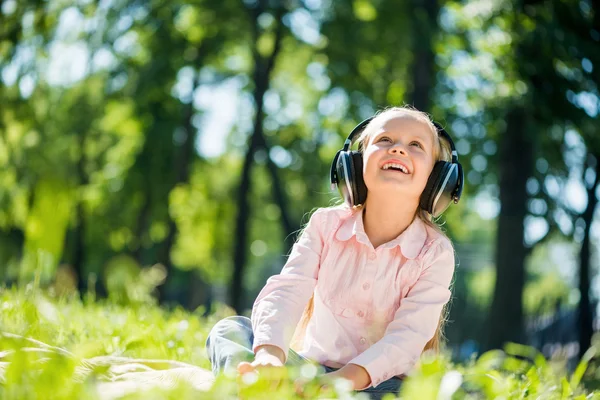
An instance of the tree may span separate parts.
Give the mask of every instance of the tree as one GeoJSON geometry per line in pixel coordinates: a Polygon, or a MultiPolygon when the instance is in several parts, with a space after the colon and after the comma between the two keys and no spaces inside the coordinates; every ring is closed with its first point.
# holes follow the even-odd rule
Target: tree
{"type": "Polygon", "coordinates": [[[265,144],[263,129],[263,122],[264,118],[263,105],[264,97],[269,85],[272,70],[280,50],[281,42],[284,32],[283,24],[281,20],[285,10],[281,5],[273,12],[275,21],[272,36],[272,45],[269,50],[265,51],[259,47],[261,36],[266,34],[260,31],[259,18],[264,12],[268,12],[267,1],[259,1],[249,13],[252,19],[253,27],[253,42],[255,46],[252,50],[254,65],[253,79],[254,87],[253,97],[255,109],[253,129],[248,142],[248,147],[242,168],[242,174],[239,187],[238,198],[238,206],[235,235],[233,274],[230,287],[231,305],[239,312],[242,307],[242,285],[244,274],[244,268],[246,264],[248,225],[250,214],[248,195],[251,191],[251,170],[255,155],[260,146],[265,144]]]}
{"type": "Polygon", "coordinates": [[[463,99],[448,109],[450,125],[456,128],[457,138],[472,138],[470,155],[464,165],[471,161],[472,169],[466,169],[469,186],[480,192],[499,193],[500,205],[496,246],[497,258],[496,262],[497,276],[494,298],[490,315],[488,347],[500,347],[508,340],[523,341],[522,326],[523,311],[522,292],[526,280],[525,265],[528,255],[535,246],[560,231],[557,211],[564,208],[561,198],[551,191],[551,182],[565,182],[569,174],[569,165],[565,161],[562,148],[566,130],[581,126],[587,117],[569,93],[579,93],[588,86],[575,70],[581,68],[583,58],[591,56],[592,52],[584,50],[583,37],[574,38],[575,26],[583,26],[579,9],[572,5],[537,1],[512,3],[502,1],[487,8],[476,2],[463,6],[450,2],[445,9],[446,17],[447,45],[438,57],[447,69],[447,78],[441,81],[443,90],[452,89],[439,97],[446,104],[452,104],[448,99],[463,99]],[[524,235],[526,221],[544,221],[548,229],[533,239],[524,235]],[[453,34],[453,27],[459,27],[463,34],[453,34]],[[463,71],[453,67],[453,63],[460,65],[463,71]],[[578,23],[567,23],[569,18],[578,23]]]}
{"type": "Polygon", "coordinates": [[[516,108],[508,111],[506,128],[500,144],[499,171],[500,210],[496,243],[496,281],[490,314],[489,347],[500,347],[505,340],[523,342],[523,292],[525,281],[525,260],[527,253],[524,243],[524,223],[527,210],[527,200],[526,183],[533,170],[533,149],[532,140],[527,133],[526,128],[530,124],[522,109],[516,108]],[[519,154],[514,149],[520,149],[519,154]]]}
{"type": "Polygon", "coordinates": [[[409,85],[410,90],[407,97],[410,101],[417,109],[425,111],[430,111],[432,90],[435,84],[436,68],[435,62],[434,41],[435,37],[438,32],[438,16],[440,7],[437,0],[416,0],[414,3],[414,16],[416,20],[412,24],[413,29],[412,38],[413,58],[411,66],[412,72],[411,74],[412,78],[409,85]]]}
{"type": "Polygon", "coordinates": [[[594,214],[598,204],[598,198],[597,193],[600,181],[600,152],[588,155],[589,167],[593,172],[595,176],[592,182],[587,183],[587,206],[581,217],[584,224],[584,232],[581,247],[579,261],[580,270],[579,275],[579,289],[580,293],[579,308],[579,340],[580,352],[579,356],[582,357],[584,353],[591,345],[591,341],[593,334],[593,320],[594,314],[590,298],[591,252],[591,242],[590,238],[591,230],[594,214]]]}

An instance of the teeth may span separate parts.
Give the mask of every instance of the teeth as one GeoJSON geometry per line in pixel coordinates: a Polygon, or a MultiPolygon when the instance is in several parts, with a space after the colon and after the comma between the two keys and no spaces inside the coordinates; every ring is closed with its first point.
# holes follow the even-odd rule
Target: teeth
{"type": "Polygon", "coordinates": [[[398,169],[402,171],[403,173],[407,174],[408,172],[408,170],[403,165],[394,163],[388,163],[383,166],[383,169],[386,170],[392,168],[398,169]]]}

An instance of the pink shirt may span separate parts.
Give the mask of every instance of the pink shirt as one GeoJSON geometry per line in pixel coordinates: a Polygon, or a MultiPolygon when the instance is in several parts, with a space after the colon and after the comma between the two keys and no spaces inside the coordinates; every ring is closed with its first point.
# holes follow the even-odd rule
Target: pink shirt
{"type": "Polygon", "coordinates": [[[353,211],[346,207],[321,208],[312,215],[304,231],[294,246],[280,274],[270,277],[254,303],[251,317],[254,334],[253,349],[268,344],[281,348],[287,357],[292,336],[307,303],[314,292],[314,311],[308,324],[301,354],[324,365],[353,363],[365,367],[371,378],[371,385],[376,386],[389,378],[407,373],[418,360],[425,346],[435,333],[443,306],[449,300],[451,293],[449,289],[454,269],[454,252],[450,241],[418,218],[397,238],[374,249],[364,230],[362,211],[353,211]]]}

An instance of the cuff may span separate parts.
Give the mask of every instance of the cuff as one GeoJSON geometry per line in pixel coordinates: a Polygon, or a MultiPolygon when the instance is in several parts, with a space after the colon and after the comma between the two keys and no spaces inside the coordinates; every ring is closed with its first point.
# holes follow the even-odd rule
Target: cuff
{"type": "Polygon", "coordinates": [[[280,343],[276,343],[275,341],[269,340],[259,339],[255,339],[252,348],[253,353],[256,354],[256,352],[257,348],[261,346],[268,345],[277,347],[282,350],[284,357],[283,363],[285,364],[288,358],[288,352],[287,348],[280,343]]]}
{"type": "Polygon", "coordinates": [[[357,390],[363,390],[369,387],[376,387],[380,384],[397,375],[394,371],[398,370],[407,371],[410,367],[410,363],[407,362],[403,363],[396,362],[392,363],[388,361],[387,357],[383,354],[376,355],[369,351],[365,351],[353,359],[349,363],[355,364],[364,368],[371,378],[371,382],[366,388],[357,390]]]}

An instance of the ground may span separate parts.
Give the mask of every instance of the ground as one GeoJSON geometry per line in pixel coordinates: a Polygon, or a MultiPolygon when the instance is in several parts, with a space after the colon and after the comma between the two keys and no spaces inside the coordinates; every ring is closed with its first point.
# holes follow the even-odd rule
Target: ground
{"type": "MultiPolygon", "coordinates": [[[[165,310],[151,303],[122,304],[107,300],[97,302],[90,298],[82,301],[74,294],[56,297],[51,292],[30,288],[24,289],[0,289],[0,398],[5,399],[145,399],[152,398],[169,399],[276,398],[280,399],[341,397],[351,395],[341,382],[325,392],[317,392],[318,380],[310,370],[288,370],[282,382],[276,388],[267,378],[242,382],[231,377],[221,377],[214,382],[204,348],[206,336],[216,321],[233,313],[226,306],[219,306],[209,317],[202,317],[204,309],[189,312],[182,309],[165,310]],[[293,382],[302,375],[308,382],[302,397],[298,394],[293,382]]],[[[416,369],[406,381],[400,394],[401,398],[437,399],[524,398],[591,398],[600,399],[600,393],[587,392],[580,382],[586,370],[590,376],[595,370],[584,361],[574,373],[568,374],[559,360],[548,361],[532,348],[512,344],[503,351],[488,352],[466,365],[453,364],[444,353],[439,357],[426,354],[416,369]]]]}

